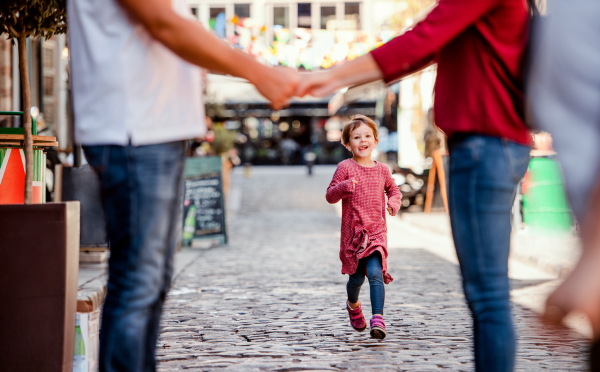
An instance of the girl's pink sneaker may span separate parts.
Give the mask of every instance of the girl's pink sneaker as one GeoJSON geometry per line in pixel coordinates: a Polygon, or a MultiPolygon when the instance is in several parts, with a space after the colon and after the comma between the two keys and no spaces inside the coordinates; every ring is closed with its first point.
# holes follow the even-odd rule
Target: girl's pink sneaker
{"type": "Polygon", "coordinates": [[[380,339],[384,339],[386,337],[385,324],[381,315],[374,315],[371,320],[370,323],[371,329],[370,333],[372,338],[380,339]]]}
{"type": "Polygon", "coordinates": [[[365,330],[367,326],[366,321],[363,315],[361,306],[360,302],[358,308],[352,309],[347,300],[347,310],[349,314],[351,326],[357,331],[361,332],[365,330]]]}

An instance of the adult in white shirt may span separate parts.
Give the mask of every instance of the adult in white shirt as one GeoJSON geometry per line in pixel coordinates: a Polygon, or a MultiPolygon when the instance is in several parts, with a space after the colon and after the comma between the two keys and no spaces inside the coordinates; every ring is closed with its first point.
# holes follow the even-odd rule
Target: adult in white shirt
{"type": "Polygon", "coordinates": [[[263,66],[245,53],[232,48],[190,17],[185,0],[68,0],[68,7],[76,138],[83,146],[88,161],[100,176],[103,202],[111,248],[108,291],[104,307],[100,340],[100,371],[152,371],[156,369],[155,352],[162,306],[171,281],[173,253],[181,231],[180,202],[186,139],[201,135],[205,129],[203,108],[201,99],[199,66],[215,71],[247,79],[271,102],[274,109],[282,108],[295,91],[298,79],[295,70],[263,66]]]}

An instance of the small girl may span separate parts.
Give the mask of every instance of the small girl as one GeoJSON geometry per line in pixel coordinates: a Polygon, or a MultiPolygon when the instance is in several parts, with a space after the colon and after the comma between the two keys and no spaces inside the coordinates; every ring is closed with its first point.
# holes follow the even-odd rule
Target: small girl
{"type": "Polygon", "coordinates": [[[383,311],[385,292],[383,284],[387,284],[393,280],[387,270],[387,233],[385,213],[386,209],[391,216],[395,216],[399,209],[401,201],[401,194],[392,177],[389,168],[384,164],[371,160],[371,155],[378,143],[378,133],[376,124],[366,116],[356,114],[344,127],[342,134],[342,144],[353,154],[352,158],[340,162],[327,190],[326,199],[331,205],[342,199],[342,215],[340,253],[343,274],[348,274],[347,292],[348,296],[347,305],[351,326],[357,331],[362,332],[367,328],[358,297],[366,274],[369,281],[372,312],[373,316],[370,322],[372,338],[382,339],[386,337],[385,324],[383,320],[383,311]],[[387,209],[385,205],[385,193],[388,197],[387,209]]]}

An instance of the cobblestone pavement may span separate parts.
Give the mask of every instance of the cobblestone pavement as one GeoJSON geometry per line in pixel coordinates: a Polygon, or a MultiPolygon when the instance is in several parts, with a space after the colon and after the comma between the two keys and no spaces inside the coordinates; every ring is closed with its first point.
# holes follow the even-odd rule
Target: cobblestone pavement
{"type": "MultiPolygon", "coordinates": [[[[234,371],[427,371],[438,370],[469,371],[473,369],[471,345],[471,320],[463,298],[457,266],[426,249],[402,246],[402,238],[395,237],[388,264],[394,281],[386,287],[385,317],[388,333],[386,340],[371,340],[368,331],[359,334],[350,327],[345,309],[345,285],[347,277],[340,274],[341,265],[338,258],[340,220],[333,207],[325,202],[324,194],[334,168],[318,166],[313,177],[307,177],[304,168],[255,168],[249,180],[234,173],[233,186],[242,190],[241,208],[230,220],[230,245],[204,251],[177,276],[165,306],[162,332],[158,347],[159,370],[234,371]]],[[[523,371],[551,370],[556,371],[585,370],[585,337],[569,329],[549,330],[540,324],[535,313],[516,304],[514,310],[519,337],[517,369],[523,371]]],[[[361,291],[367,321],[370,317],[368,282],[361,291]]],[[[541,281],[512,281],[519,288],[538,285],[541,281]]],[[[390,235],[403,233],[390,230],[390,235]]]]}

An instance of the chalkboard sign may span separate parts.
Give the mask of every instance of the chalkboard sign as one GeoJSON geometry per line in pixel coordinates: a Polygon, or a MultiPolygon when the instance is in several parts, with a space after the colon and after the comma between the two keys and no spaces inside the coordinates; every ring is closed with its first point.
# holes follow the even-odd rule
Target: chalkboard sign
{"type": "Polygon", "coordinates": [[[183,211],[184,215],[183,240],[183,245],[191,245],[193,241],[202,239],[207,240],[213,240],[220,244],[226,244],[226,225],[221,170],[221,157],[205,157],[201,158],[187,158],[184,176],[184,194],[183,211]]]}

